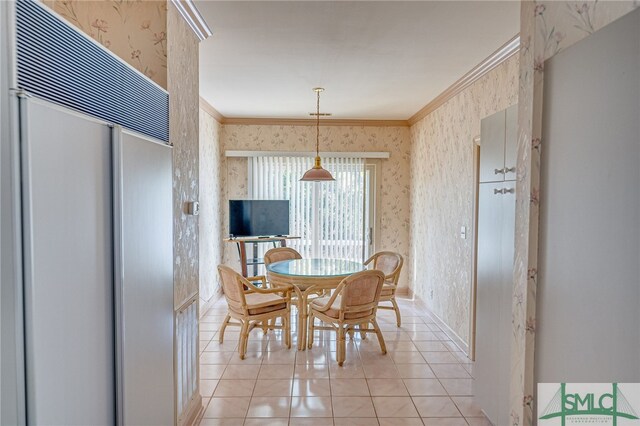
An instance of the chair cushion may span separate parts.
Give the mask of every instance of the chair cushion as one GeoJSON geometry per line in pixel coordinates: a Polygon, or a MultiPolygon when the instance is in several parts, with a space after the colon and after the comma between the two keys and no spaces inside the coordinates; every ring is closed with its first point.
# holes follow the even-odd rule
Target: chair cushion
{"type": "Polygon", "coordinates": [[[256,315],[263,314],[284,309],[286,308],[286,302],[284,298],[276,294],[250,293],[245,295],[249,315],[256,315]]]}
{"type": "MultiPolygon", "coordinates": [[[[322,313],[327,316],[333,318],[338,319],[339,317],[341,301],[341,296],[337,296],[330,308],[322,313]]],[[[313,300],[309,306],[313,309],[318,310],[323,307],[327,304],[330,298],[331,297],[321,297],[313,300]]],[[[373,310],[366,310],[368,311],[353,313],[349,313],[345,315],[345,319],[356,319],[365,317],[371,315],[373,312],[373,310]]]]}

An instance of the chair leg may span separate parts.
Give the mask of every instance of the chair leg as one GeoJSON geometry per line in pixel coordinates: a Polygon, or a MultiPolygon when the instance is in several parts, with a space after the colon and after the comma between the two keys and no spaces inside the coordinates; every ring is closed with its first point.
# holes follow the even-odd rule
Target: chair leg
{"type": "Polygon", "coordinates": [[[366,339],[366,331],[364,331],[368,329],[368,323],[363,323],[359,325],[361,339],[364,340],[366,339]]]}
{"type": "Polygon", "coordinates": [[[315,327],[315,318],[312,313],[310,313],[308,319],[309,323],[308,328],[307,345],[308,349],[312,349],[315,327]]]}
{"type": "Polygon", "coordinates": [[[220,329],[219,334],[219,343],[222,344],[224,339],[224,333],[227,326],[231,318],[229,314],[227,314],[220,329]]]}
{"type": "MultiPolygon", "coordinates": [[[[263,331],[263,335],[266,335],[268,331],[269,327],[269,321],[271,321],[267,319],[267,320],[262,321],[261,327],[263,331]]],[[[274,320],[274,326],[275,324],[275,318],[274,320]]]]}
{"type": "Polygon", "coordinates": [[[345,338],[345,330],[343,325],[339,324],[338,329],[337,355],[338,366],[342,366],[345,360],[346,345],[345,338]]]}
{"type": "Polygon", "coordinates": [[[248,337],[249,333],[248,330],[249,326],[249,322],[243,320],[241,329],[240,338],[238,349],[239,355],[241,360],[244,360],[245,358],[247,346],[248,337]]]}
{"type": "Polygon", "coordinates": [[[390,300],[392,304],[396,314],[397,322],[397,327],[400,327],[401,325],[401,316],[399,308],[394,295],[390,300]]]}
{"type": "Polygon", "coordinates": [[[304,311],[303,304],[299,303],[297,311],[298,317],[298,329],[297,327],[298,335],[298,350],[304,350],[305,345],[306,341],[305,340],[305,334],[306,328],[305,317],[306,313],[304,311]]]}
{"type": "Polygon", "coordinates": [[[285,343],[288,349],[292,348],[291,347],[291,341],[290,320],[290,312],[288,309],[285,315],[282,319],[283,323],[285,338],[285,343]]]}
{"type": "Polygon", "coordinates": [[[383,336],[375,318],[371,320],[375,331],[380,345],[382,353],[385,354],[387,353],[386,345],[383,336]]]}

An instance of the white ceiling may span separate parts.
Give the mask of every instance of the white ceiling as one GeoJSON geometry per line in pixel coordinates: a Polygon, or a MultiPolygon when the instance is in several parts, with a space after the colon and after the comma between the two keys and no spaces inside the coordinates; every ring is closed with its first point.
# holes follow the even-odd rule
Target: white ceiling
{"type": "Polygon", "coordinates": [[[519,1],[422,1],[400,2],[357,1],[319,2],[311,1],[257,2],[235,1],[196,1],[196,5],[214,32],[213,36],[200,44],[200,94],[225,117],[309,118],[308,112],[315,111],[315,94],[311,88],[319,86],[326,89],[321,98],[321,111],[332,113],[335,119],[407,119],[519,32],[519,1]]]}

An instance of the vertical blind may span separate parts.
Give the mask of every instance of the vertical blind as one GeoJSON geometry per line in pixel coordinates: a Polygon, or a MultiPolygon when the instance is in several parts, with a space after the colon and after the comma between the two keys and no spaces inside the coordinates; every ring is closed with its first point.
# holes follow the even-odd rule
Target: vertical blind
{"type": "Polygon", "coordinates": [[[362,261],[365,254],[365,164],[363,158],[323,158],[323,165],[336,178],[335,182],[299,182],[300,177],[313,165],[313,157],[292,157],[262,156],[251,158],[249,164],[249,196],[254,199],[290,200],[290,235],[302,237],[300,240],[289,240],[288,245],[300,252],[303,257],[324,258],[338,258],[362,261]]]}

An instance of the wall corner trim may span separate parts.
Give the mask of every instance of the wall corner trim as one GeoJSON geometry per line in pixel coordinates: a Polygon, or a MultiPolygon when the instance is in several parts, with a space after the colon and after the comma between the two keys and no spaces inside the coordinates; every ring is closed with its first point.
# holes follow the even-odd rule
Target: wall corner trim
{"type": "Polygon", "coordinates": [[[206,112],[216,120],[219,124],[223,124],[226,120],[224,116],[218,111],[208,102],[207,102],[201,95],[199,99],[199,103],[200,109],[201,109],[206,112]]]}
{"type": "Polygon", "coordinates": [[[191,0],[171,0],[184,19],[200,41],[202,41],[210,37],[213,33],[203,17],[191,0]]]}
{"type": "Polygon", "coordinates": [[[497,50],[477,65],[452,85],[435,98],[411,117],[408,120],[410,126],[412,126],[434,111],[463,90],[484,76],[514,55],[519,52],[520,46],[520,35],[518,34],[511,39],[497,50]]]}

